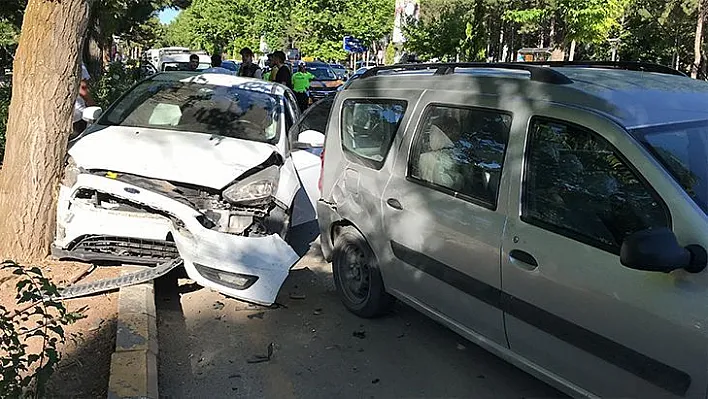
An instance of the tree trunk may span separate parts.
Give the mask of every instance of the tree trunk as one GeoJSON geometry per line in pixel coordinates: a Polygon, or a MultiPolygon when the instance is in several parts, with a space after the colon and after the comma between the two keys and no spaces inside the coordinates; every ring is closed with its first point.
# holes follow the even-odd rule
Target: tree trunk
{"type": "Polygon", "coordinates": [[[576,40],[572,40],[570,46],[569,57],[569,61],[574,61],[576,45],[576,40]]]}
{"type": "Polygon", "coordinates": [[[7,143],[3,167],[0,175],[0,258],[22,261],[32,261],[44,258],[48,253],[54,235],[56,199],[68,138],[72,128],[72,111],[78,91],[81,45],[87,27],[89,0],[65,0],[59,1],[29,0],[25,13],[13,71],[13,90],[7,127],[7,143]]]}
{"type": "Polygon", "coordinates": [[[702,52],[703,32],[703,26],[705,18],[705,7],[704,0],[698,0],[698,7],[697,12],[698,18],[696,28],[694,44],[694,60],[693,64],[691,68],[691,77],[695,79],[698,77],[698,72],[700,67],[701,61],[702,52]]]}

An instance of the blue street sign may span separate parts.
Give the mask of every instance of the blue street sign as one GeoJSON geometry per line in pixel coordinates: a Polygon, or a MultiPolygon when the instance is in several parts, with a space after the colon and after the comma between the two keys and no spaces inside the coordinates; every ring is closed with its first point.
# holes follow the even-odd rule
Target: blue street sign
{"type": "Polygon", "coordinates": [[[361,53],[367,51],[366,47],[361,44],[359,40],[351,36],[344,36],[343,41],[343,49],[348,52],[357,53],[361,53]]]}

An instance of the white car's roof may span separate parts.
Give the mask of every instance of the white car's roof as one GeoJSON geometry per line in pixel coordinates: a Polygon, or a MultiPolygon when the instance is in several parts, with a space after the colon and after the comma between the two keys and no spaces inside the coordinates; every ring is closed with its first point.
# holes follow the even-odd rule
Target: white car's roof
{"type": "Polygon", "coordinates": [[[240,89],[273,94],[281,96],[285,94],[286,87],[280,84],[259,79],[243,77],[228,74],[216,73],[173,72],[155,74],[151,79],[159,81],[178,81],[188,83],[204,84],[228,87],[236,87],[240,89]]]}

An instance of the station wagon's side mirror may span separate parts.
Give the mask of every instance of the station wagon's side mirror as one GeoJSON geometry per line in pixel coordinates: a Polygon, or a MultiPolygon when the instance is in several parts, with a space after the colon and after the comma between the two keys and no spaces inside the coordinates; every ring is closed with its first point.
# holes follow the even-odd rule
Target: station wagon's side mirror
{"type": "Polygon", "coordinates": [[[637,232],[626,238],[621,247],[620,254],[620,262],[626,267],[637,270],[667,273],[679,269],[684,269],[692,273],[697,273],[703,271],[708,263],[708,255],[705,249],[698,245],[680,246],[674,233],[669,228],[656,228],[637,232]]]}
{"type": "Polygon", "coordinates": [[[82,115],[82,119],[86,122],[90,124],[94,123],[101,115],[102,113],[102,108],[100,107],[92,106],[84,109],[82,115]]]}
{"type": "Polygon", "coordinates": [[[294,145],[295,148],[299,149],[320,148],[324,146],[325,139],[325,135],[323,133],[313,130],[305,130],[299,134],[297,140],[294,145]]]}

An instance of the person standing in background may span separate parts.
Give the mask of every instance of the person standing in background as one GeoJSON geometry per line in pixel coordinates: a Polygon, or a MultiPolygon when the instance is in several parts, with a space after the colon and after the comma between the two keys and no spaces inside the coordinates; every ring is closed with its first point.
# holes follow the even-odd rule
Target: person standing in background
{"type": "Polygon", "coordinates": [[[248,77],[261,79],[263,75],[261,68],[253,62],[254,54],[252,50],[248,47],[244,47],[240,52],[242,59],[242,63],[239,69],[238,76],[244,77],[248,77]]]}
{"type": "Polygon", "coordinates": [[[271,80],[277,83],[283,84],[292,89],[292,74],[289,68],[285,64],[285,55],[283,51],[277,51],[273,53],[273,58],[274,68],[271,72],[271,80]]]}
{"type": "Polygon", "coordinates": [[[233,75],[233,72],[227,69],[222,67],[222,56],[218,54],[211,55],[211,67],[203,71],[203,73],[217,73],[233,75]]]}
{"type": "Polygon", "coordinates": [[[191,54],[189,60],[188,69],[191,71],[196,71],[199,66],[199,64],[200,60],[198,55],[196,54],[191,54]]]}
{"type": "Polygon", "coordinates": [[[95,102],[90,93],[89,86],[90,75],[85,65],[82,62],[81,67],[81,79],[79,87],[79,94],[75,102],[75,106],[73,116],[73,124],[74,134],[77,135],[84,131],[88,125],[83,119],[83,112],[87,107],[95,105],[95,102]]]}
{"type": "Polygon", "coordinates": [[[292,75],[292,87],[298,103],[298,106],[302,112],[309,106],[309,96],[308,92],[310,87],[310,81],[316,77],[306,70],[306,64],[303,60],[298,63],[298,71],[292,75]]]}
{"type": "Polygon", "coordinates": [[[267,60],[265,63],[265,69],[261,78],[267,81],[271,81],[272,60],[272,54],[267,54],[267,60]]]}

